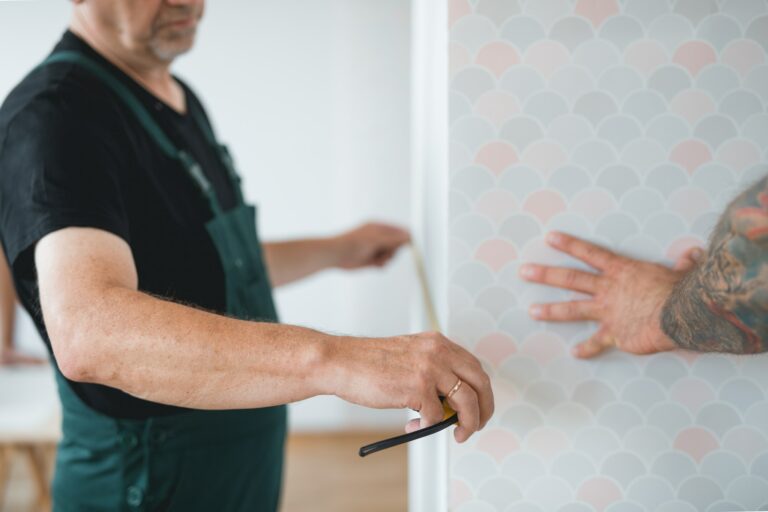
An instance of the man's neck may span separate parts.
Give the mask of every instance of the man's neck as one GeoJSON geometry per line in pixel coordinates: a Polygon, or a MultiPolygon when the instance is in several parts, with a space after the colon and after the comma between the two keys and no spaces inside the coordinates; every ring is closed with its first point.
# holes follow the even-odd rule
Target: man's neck
{"type": "Polygon", "coordinates": [[[150,52],[145,53],[128,51],[116,43],[94,31],[75,17],[68,29],[83,40],[97,52],[106,59],[140,84],[151,93],[169,105],[178,112],[182,113],[186,111],[186,104],[183,91],[179,85],[173,78],[170,72],[171,62],[165,62],[151,56],[150,52]]]}

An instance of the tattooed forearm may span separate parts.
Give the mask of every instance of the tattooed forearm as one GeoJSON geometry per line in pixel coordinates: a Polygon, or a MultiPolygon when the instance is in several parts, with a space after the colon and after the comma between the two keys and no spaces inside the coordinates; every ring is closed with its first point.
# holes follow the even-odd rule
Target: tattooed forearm
{"type": "Polygon", "coordinates": [[[768,178],[764,178],[740,195],[729,205],[712,234],[709,247],[703,261],[677,284],[668,298],[661,313],[661,322],[663,331],[682,348],[700,351],[713,351],[745,354],[768,351],[768,178]]]}

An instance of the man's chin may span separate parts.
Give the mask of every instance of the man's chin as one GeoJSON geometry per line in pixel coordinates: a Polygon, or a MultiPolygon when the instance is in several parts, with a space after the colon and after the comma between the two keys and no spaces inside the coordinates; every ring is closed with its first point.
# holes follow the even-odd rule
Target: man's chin
{"type": "Polygon", "coordinates": [[[175,40],[169,40],[151,45],[151,49],[155,56],[162,61],[169,62],[191,50],[194,43],[194,34],[185,37],[181,37],[175,40]]]}

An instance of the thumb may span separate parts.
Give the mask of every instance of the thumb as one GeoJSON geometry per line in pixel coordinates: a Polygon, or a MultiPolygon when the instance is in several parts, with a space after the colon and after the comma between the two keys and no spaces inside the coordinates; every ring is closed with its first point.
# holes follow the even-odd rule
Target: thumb
{"type": "Polygon", "coordinates": [[[704,252],[700,247],[691,247],[678,257],[673,266],[673,269],[677,271],[685,272],[690,270],[696,266],[703,256],[704,252]]]}
{"type": "Polygon", "coordinates": [[[418,419],[413,419],[409,421],[408,422],[405,427],[405,431],[406,433],[410,433],[420,429],[420,420],[418,419]]]}
{"type": "Polygon", "coordinates": [[[439,422],[443,419],[444,411],[442,404],[436,394],[434,395],[436,396],[425,399],[422,404],[422,407],[419,412],[421,416],[419,424],[419,428],[426,428],[439,422]]]}
{"type": "Polygon", "coordinates": [[[575,357],[582,359],[587,359],[595,357],[614,345],[613,338],[602,331],[599,331],[588,339],[578,344],[574,347],[572,352],[575,357]]]}

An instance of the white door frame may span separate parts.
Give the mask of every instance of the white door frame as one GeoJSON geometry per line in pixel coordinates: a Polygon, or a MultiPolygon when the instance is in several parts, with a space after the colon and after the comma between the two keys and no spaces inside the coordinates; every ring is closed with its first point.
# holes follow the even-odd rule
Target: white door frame
{"type": "MultiPolygon", "coordinates": [[[[412,0],[412,51],[411,55],[412,83],[411,128],[413,237],[423,251],[438,317],[444,330],[448,316],[448,183],[449,179],[448,160],[448,2],[444,0],[412,0]]],[[[448,433],[453,429],[448,429],[440,433],[409,444],[409,512],[447,511],[448,507],[448,433]]],[[[416,332],[428,329],[418,287],[414,286],[413,328],[416,332]]]]}

